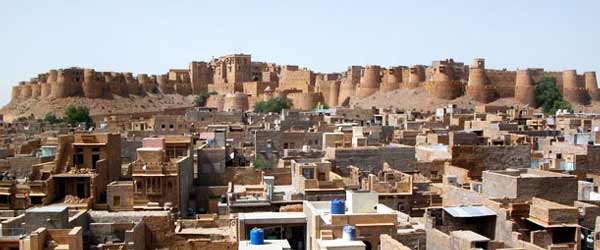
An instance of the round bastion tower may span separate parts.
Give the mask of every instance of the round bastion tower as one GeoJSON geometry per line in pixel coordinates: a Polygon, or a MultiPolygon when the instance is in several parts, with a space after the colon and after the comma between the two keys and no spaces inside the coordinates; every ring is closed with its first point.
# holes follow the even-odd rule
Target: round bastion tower
{"type": "Polygon", "coordinates": [[[402,68],[398,67],[391,67],[388,69],[384,69],[383,77],[380,89],[381,92],[387,92],[395,90],[399,88],[400,86],[400,82],[402,82],[402,68]]]}
{"type": "Polygon", "coordinates": [[[154,79],[150,77],[146,74],[138,74],[136,77],[138,81],[138,83],[143,92],[148,93],[154,93],[155,86],[154,81],[154,79]]]}
{"type": "Polygon", "coordinates": [[[589,98],[586,91],[584,82],[579,81],[576,70],[566,70],[562,72],[563,88],[563,96],[565,100],[573,104],[585,105],[589,104],[589,98]]]}
{"type": "Polygon", "coordinates": [[[55,83],[51,85],[51,89],[52,97],[57,98],[65,98],[69,96],[69,91],[70,83],[67,75],[66,75],[64,70],[61,69],[57,71],[57,79],[55,83]]]}
{"type": "Polygon", "coordinates": [[[596,74],[596,72],[591,71],[593,72],[585,72],[584,74],[585,86],[588,93],[592,101],[599,101],[600,99],[600,92],[598,88],[596,74]]]}
{"type": "Polygon", "coordinates": [[[243,112],[248,110],[249,108],[249,102],[248,95],[242,92],[237,92],[233,93],[230,93],[225,95],[224,99],[224,103],[223,107],[224,111],[235,112],[243,112]]]}
{"type": "Polygon", "coordinates": [[[11,101],[15,101],[20,99],[21,86],[19,85],[15,85],[14,87],[13,85],[11,97],[11,101]]]}
{"type": "Polygon", "coordinates": [[[159,90],[164,94],[172,94],[176,91],[174,91],[174,86],[169,82],[167,74],[161,74],[163,75],[158,75],[156,80],[158,85],[159,90]]]}
{"type": "Polygon", "coordinates": [[[338,106],[338,100],[340,88],[340,82],[338,81],[336,81],[331,83],[329,91],[329,96],[327,105],[331,108],[334,108],[338,106]]]}
{"type": "Polygon", "coordinates": [[[343,79],[340,85],[340,88],[338,98],[338,106],[345,106],[349,101],[349,99],[355,96],[355,85],[350,78],[347,78],[343,79]]]}
{"type": "Polygon", "coordinates": [[[317,93],[311,93],[293,92],[295,93],[290,93],[286,96],[292,101],[293,107],[294,109],[303,110],[310,110],[314,108],[317,103],[318,98],[316,97],[317,93]]]}
{"type": "Polygon", "coordinates": [[[357,97],[364,97],[369,96],[375,93],[379,90],[381,81],[381,67],[376,65],[368,65],[363,69],[363,73],[359,84],[357,88],[357,94],[356,92],[357,97]]]}
{"type": "Polygon", "coordinates": [[[100,75],[96,73],[94,69],[84,69],[84,78],[82,86],[83,91],[83,95],[88,98],[101,98],[103,95],[104,87],[103,87],[105,82],[104,77],[100,77],[100,75]]]}
{"type": "Polygon", "coordinates": [[[128,94],[139,95],[141,94],[141,88],[139,84],[138,83],[137,79],[134,78],[132,73],[130,72],[124,72],[123,75],[124,80],[127,87],[128,94]]]}
{"type": "Polygon", "coordinates": [[[422,82],[424,82],[426,78],[425,75],[425,71],[423,67],[418,65],[413,65],[409,67],[408,73],[409,73],[408,77],[408,81],[406,85],[404,87],[409,89],[416,88],[422,85],[422,82]]]}
{"type": "Polygon", "coordinates": [[[22,81],[18,84],[21,86],[20,97],[20,99],[25,100],[31,98],[32,90],[31,91],[31,86],[28,82],[22,81]]]}
{"type": "Polygon", "coordinates": [[[32,78],[30,82],[31,88],[31,98],[39,99],[40,95],[41,90],[40,85],[37,78],[32,78]]]}
{"type": "Polygon", "coordinates": [[[439,64],[433,69],[433,73],[430,81],[426,85],[429,94],[437,98],[448,100],[451,100],[461,96],[462,92],[460,82],[455,80],[454,71],[449,64],[439,64]]]}
{"type": "Polygon", "coordinates": [[[41,91],[42,93],[41,95],[44,97],[48,98],[53,96],[52,90],[53,86],[57,83],[58,71],[56,70],[49,70],[48,72],[48,76],[46,82],[42,87],[41,91]]]}
{"type": "Polygon", "coordinates": [[[470,67],[469,72],[469,76],[467,88],[467,95],[479,102],[484,103],[488,103],[493,101],[496,99],[496,95],[495,90],[491,84],[490,80],[487,76],[485,69],[485,60],[481,58],[476,58],[470,67]]]}
{"type": "Polygon", "coordinates": [[[532,107],[537,107],[535,100],[535,85],[533,80],[529,69],[522,70],[516,70],[515,91],[515,99],[521,103],[528,105],[532,107]]]}

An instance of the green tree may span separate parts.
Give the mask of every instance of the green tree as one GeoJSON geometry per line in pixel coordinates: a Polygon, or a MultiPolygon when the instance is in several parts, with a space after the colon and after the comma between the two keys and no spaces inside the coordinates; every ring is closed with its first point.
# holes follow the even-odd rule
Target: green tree
{"type": "Polygon", "coordinates": [[[261,169],[268,168],[272,168],[272,163],[267,160],[261,155],[257,155],[255,159],[253,160],[253,164],[254,168],[261,169]]]}
{"type": "Polygon", "coordinates": [[[48,113],[46,113],[43,119],[46,122],[50,124],[56,124],[61,122],[63,121],[54,114],[55,113],[50,112],[48,113]]]}
{"type": "Polygon", "coordinates": [[[290,99],[283,97],[273,97],[266,101],[260,101],[255,104],[254,108],[255,112],[270,112],[279,113],[284,109],[290,109],[293,105],[290,99]]]}
{"type": "Polygon", "coordinates": [[[550,77],[546,77],[541,81],[536,84],[535,93],[536,95],[535,100],[537,104],[541,107],[546,114],[555,114],[557,110],[562,109],[567,109],[572,111],[572,107],[570,103],[564,100],[559,90],[556,86],[556,82],[555,78],[550,77]]]}
{"type": "Polygon", "coordinates": [[[201,92],[197,97],[194,102],[195,102],[196,106],[203,107],[206,105],[208,98],[212,95],[217,94],[214,92],[201,92]]]}
{"type": "Polygon", "coordinates": [[[30,119],[26,116],[22,116],[18,117],[14,120],[17,122],[25,122],[29,120],[30,119]]]}
{"type": "Polygon", "coordinates": [[[75,125],[79,123],[83,123],[90,124],[93,122],[89,114],[89,110],[88,108],[83,106],[78,106],[70,105],[65,109],[63,118],[65,122],[69,124],[70,125],[75,125]]]}
{"type": "Polygon", "coordinates": [[[322,109],[329,109],[330,107],[326,104],[320,104],[322,103],[315,105],[313,109],[317,110],[322,109]]]}

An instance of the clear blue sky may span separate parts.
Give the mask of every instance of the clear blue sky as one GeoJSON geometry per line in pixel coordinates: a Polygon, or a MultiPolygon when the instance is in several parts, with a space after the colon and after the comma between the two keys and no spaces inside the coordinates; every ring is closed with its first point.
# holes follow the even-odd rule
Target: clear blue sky
{"type": "Polygon", "coordinates": [[[600,41],[600,0],[576,0],[430,1],[252,1],[248,0],[232,1],[57,1],[5,1],[0,4],[0,104],[8,103],[10,96],[10,86],[21,80],[25,80],[49,69],[74,66],[95,68],[102,71],[130,71],[136,73],[162,73],[171,68],[184,68],[191,60],[208,60],[212,57],[233,53],[251,53],[254,60],[305,66],[320,72],[342,71],[349,65],[377,64],[381,66],[419,64],[428,64],[433,60],[449,58],[469,63],[473,57],[485,57],[489,68],[541,67],[553,70],[573,68],[579,71],[600,70],[600,41]]]}

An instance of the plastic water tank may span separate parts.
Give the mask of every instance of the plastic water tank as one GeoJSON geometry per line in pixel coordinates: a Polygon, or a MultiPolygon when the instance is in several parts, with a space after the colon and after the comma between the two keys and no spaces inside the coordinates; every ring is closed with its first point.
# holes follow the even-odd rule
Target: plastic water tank
{"type": "Polygon", "coordinates": [[[355,226],[349,225],[345,225],[343,228],[343,232],[342,239],[344,240],[351,241],[356,240],[356,230],[355,226]]]}
{"type": "Polygon", "coordinates": [[[257,228],[253,228],[250,232],[250,244],[253,245],[260,245],[264,244],[264,233],[263,229],[257,228]]]}
{"type": "Polygon", "coordinates": [[[343,200],[337,199],[333,199],[331,202],[331,214],[345,214],[345,201],[343,200]]]}

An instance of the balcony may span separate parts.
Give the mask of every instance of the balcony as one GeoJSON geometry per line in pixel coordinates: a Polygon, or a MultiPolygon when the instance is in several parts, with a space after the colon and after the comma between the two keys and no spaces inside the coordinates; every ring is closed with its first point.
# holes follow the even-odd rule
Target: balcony
{"type": "Polygon", "coordinates": [[[132,174],[140,176],[146,175],[153,176],[151,175],[158,176],[173,175],[177,175],[178,171],[177,164],[169,162],[170,163],[156,163],[158,162],[148,163],[136,162],[132,164],[132,174]]]}

